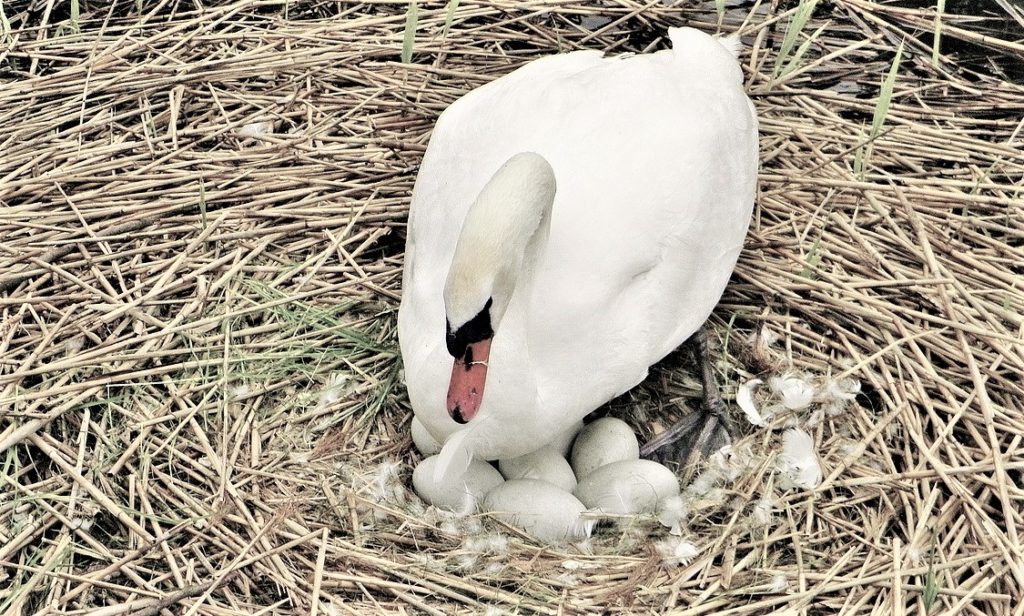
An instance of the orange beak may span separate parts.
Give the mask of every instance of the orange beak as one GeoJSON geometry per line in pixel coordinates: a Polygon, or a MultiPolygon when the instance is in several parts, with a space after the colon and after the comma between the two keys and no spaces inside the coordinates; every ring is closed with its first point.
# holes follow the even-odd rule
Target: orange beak
{"type": "Polygon", "coordinates": [[[484,391],[488,367],[488,361],[491,342],[491,337],[486,339],[467,345],[465,353],[462,357],[454,360],[449,388],[447,395],[447,410],[452,419],[461,424],[465,424],[473,418],[479,409],[484,391]]]}

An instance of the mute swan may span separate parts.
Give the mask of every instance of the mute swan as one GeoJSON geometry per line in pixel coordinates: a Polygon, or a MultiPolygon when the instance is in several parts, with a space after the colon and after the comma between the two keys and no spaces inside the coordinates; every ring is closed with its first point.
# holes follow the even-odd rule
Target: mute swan
{"type": "Polygon", "coordinates": [[[544,57],[473,91],[452,104],[438,119],[415,185],[409,219],[398,330],[409,396],[416,417],[443,446],[438,470],[467,465],[470,459],[506,459],[536,451],[603,403],[641,383],[650,367],[699,330],[722,294],[740,252],[752,212],[757,172],[757,123],[731,44],[689,28],[669,29],[672,50],[610,59],[593,50],[544,57]]]}

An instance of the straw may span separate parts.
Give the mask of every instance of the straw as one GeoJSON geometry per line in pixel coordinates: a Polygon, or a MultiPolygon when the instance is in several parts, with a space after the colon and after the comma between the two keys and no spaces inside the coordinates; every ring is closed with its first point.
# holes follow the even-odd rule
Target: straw
{"type": "MultiPolygon", "coordinates": [[[[986,19],[862,0],[792,3],[510,2],[306,1],[65,3],[3,0],[0,50],[0,589],[0,614],[255,614],[499,613],[850,614],[1018,614],[1024,586],[1022,461],[1024,345],[1024,87],[1009,78],[1024,59],[1024,45],[1007,32],[1022,16],[1010,2],[986,19]],[[654,545],[668,532],[651,518],[605,525],[587,545],[545,547],[483,516],[456,520],[427,508],[407,487],[415,463],[396,332],[407,210],[415,175],[437,115],[457,97],[539,56],[585,48],[616,54],[667,48],[666,27],[683,24],[742,37],[745,78],[761,124],[761,178],[755,215],[737,271],[710,323],[726,398],[749,378],[795,373],[814,381],[857,378],[862,392],[838,414],[781,413],[765,429],[747,425],[736,410],[736,448],[749,453],[750,467],[696,504],[682,524],[686,539],[701,550],[688,565],[667,565],[654,545]],[[774,464],[782,429],[794,423],[808,429],[819,450],[825,481],[814,490],[781,490],[774,464]],[[468,539],[497,533],[508,539],[497,552],[468,539]]],[[[600,411],[625,417],[645,439],[698,401],[699,388],[681,353],[662,362],[644,384],[600,411]]]]}

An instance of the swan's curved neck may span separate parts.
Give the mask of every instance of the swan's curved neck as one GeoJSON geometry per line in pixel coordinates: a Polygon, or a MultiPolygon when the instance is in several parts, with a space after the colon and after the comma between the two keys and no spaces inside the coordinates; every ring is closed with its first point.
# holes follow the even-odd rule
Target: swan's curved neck
{"type": "Polygon", "coordinates": [[[457,329],[479,315],[489,301],[491,326],[496,330],[517,289],[521,292],[528,285],[547,239],[551,210],[556,188],[553,170],[542,156],[532,153],[522,153],[514,156],[502,166],[485,186],[467,214],[460,233],[444,290],[445,305],[450,328],[457,329]]]}

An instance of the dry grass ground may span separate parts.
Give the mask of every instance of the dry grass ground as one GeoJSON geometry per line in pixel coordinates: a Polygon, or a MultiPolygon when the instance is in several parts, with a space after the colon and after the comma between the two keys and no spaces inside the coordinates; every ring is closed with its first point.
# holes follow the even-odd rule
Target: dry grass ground
{"type": "MultiPolygon", "coordinates": [[[[498,613],[855,614],[1023,614],[1024,207],[1024,89],[1002,73],[1024,62],[1024,44],[987,27],[1022,17],[1007,1],[994,21],[854,0],[808,3],[753,2],[717,11],[714,3],[477,1],[420,3],[409,64],[399,61],[407,24],[407,2],[249,1],[206,6],[183,0],[78,3],[4,0],[0,32],[0,614],[498,613]],[[459,95],[539,55],[585,47],[625,53],[665,47],[664,27],[683,24],[744,35],[743,65],[762,124],[762,177],[747,249],[714,321],[727,392],[752,376],[794,371],[859,378],[863,393],[842,414],[779,415],[770,429],[747,428],[740,444],[754,463],[694,509],[683,532],[701,551],[687,564],[668,566],[654,547],[664,532],[651,520],[607,526],[588,544],[547,549],[488,519],[448,520],[428,511],[404,488],[414,461],[395,333],[406,209],[418,162],[437,114],[459,95]],[[816,490],[780,490],[772,468],[781,428],[795,420],[809,427],[819,447],[826,480],[816,490]],[[967,66],[947,50],[988,57],[967,66]]],[[[646,433],[652,417],[664,423],[694,391],[686,367],[671,359],[641,389],[612,406],[646,433]]]]}

